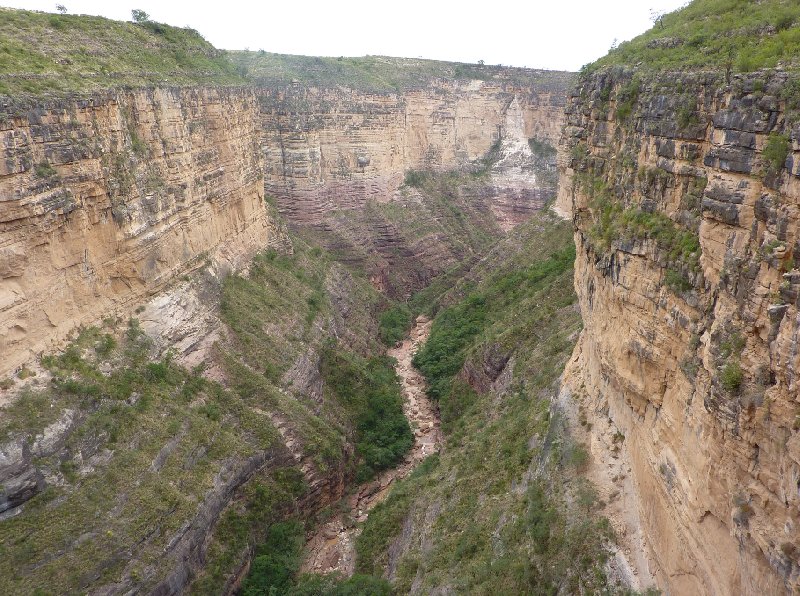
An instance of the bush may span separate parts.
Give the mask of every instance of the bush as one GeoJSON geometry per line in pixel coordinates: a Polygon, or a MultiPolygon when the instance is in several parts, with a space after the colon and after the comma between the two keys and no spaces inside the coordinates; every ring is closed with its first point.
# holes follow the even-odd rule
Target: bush
{"type": "Polygon", "coordinates": [[[733,394],[738,393],[743,382],[743,372],[738,361],[733,361],[725,364],[721,374],[721,383],[725,390],[733,394]]]}
{"type": "Polygon", "coordinates": [[[327,388],[334,393],[336,401],[344,407],[353,421],[356,433],[355,442],[360,461],[357,476],[359,481],[365,481],[381,470],[389,468],[402,459],[413,444],[413,434],[402,409],[403,399],[397,377],[388,358],[374,358],[367,360],[339,349],[334,343],[326,347],[322,356],[322,373],[327,388]]]}
{"type": "Polygon", "coordinates": [[[294,576],[299,569],[302,548],[304,541],[304,534],[302,525],[295,521],[287,521],[274,524],[270,527],[266,541],[257,549],[249,572],[242,586],[242,596],[261,596],[267,594],[286,594],[292,585],[294,576]]]}
{"type": "Polygon", "coordinates": [[[790,151],[790,141],[788,135],[772,133],[769,136],[762,154],[767,165],[765,173],[772,174],[780,173],[784,166],[790,151]]]}
{"type": "Polygon", "coordinates": [[[411,311],[405,304],[400,304],[392,307],[381,314],[379,320],[379,330],[381,339],[384,344],[391,347],[404,338],[407,331],[411,325],[411,311]]]}
{"type": "Polygon", "coordinates": [[[34,171],[37,177],[46,179],[55,176],[57,173],[53,166],[46,161],[43,161],[35,166],[34,171]]]}
{"type": "Polygon", "coordinates": [[[419,188],[423,186],[426,181],[430,178],[430,173],[422,171],[416,170],[409,170],[406,174],[404,180],[404,185],[410,187],[419,188]]]}

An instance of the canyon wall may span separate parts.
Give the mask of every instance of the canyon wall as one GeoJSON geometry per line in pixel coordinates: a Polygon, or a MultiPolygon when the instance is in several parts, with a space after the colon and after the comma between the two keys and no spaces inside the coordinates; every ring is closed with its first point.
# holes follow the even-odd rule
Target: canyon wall
{"type": "Polygon", "coordinates": [[[384,202],[391,201],[408,169],[432,169],[443,170],[466,166],[485,155],[507,132],[507,110],[515,100],[523,117],[512,122],[522,136],[556,144],[563,121],[563,109],[570,73],[541,73],[541,81],[530,87],[521,87],[508,82],[435,80],[429,87],[397,93],[372,93],[341,88],[327,89],[306,88],[296,84],[288,87],[259,89],[264,122],[265,186],[267,194],[276,197],[280,208],[293,222],[319,224],[332,210],[360,208],[369,200],[384,202]]]}
{"type": "Polygon", "coordinates": [[[6,104],[0,127],[0,289],[0,371],[8,371],[61,340],[79,325],[90,324],[109,314],[128,314],[148,297],[210,258],[232,269],[241,268],[255,252],[271,243],[273,223],[267,215],[260,162],[258,104],[253,91],[244,89],[161,89],[104,94],[76,100],[51,100],[29,105],[6,104]]]}
{"type": "MultiPolygon", "coordinates": [[[[361,210],[368,201],[395,201],[405,173],[410,168],[450,169],[467,165],[485,155],[505,134],[509,113],[514,115],[513,139],[537,138],[555,143],[568,77],[565,73],[544,73],[541,87],[521,89],[506,83],[440,81],[431,87],[402,93],[372,94],[344,89],[312,89],[291,85],[280,88],[191,88],[112,92],[81,98],[3,104],[0,119],[3,157],[0,166],[0,373],[6,374],[64,339],[78,326],[94,323],[105,315],[130,313],[147,298],[210,258],[225,270],[237,270],[276,236],[264,197],[275,196],[281,213],[296,224],[316,224],[324,231],[334,229],[332,245],[349,235],[369,253],[378,249],[415,258],[426,253],[433,268],[408,287],[420,287],[445,264],[452,265],[461,255],[437,251],[439,233],[411,247],[401,228],[383,218],[360,226],[331,224],[339,210],[361,210]]],[[[510,192],[494,192],[480,198],[482,211],[495,204],[498,220],[513,224],[544,203],[545,193],[528,190],[529,175],[510,192]]],[[[375,272],[376,286],[391,263],[384,260],[375,272]]]]}
{"type": "Polygon", "coordinates": [[[304,228],[340,259],[367,271],[375,286],[392,297],[405,298],[429,283],[435,276],[476,256],[488,243],[527,218],[555,196],[556,179],[554,153],[535,154],[532,150],[556,146],[563,120],[563,107],[572,74],[529,70],[527,86],[518,80],[433,80],[428,87],[381,93],[337,88],[319,89],[293,85],[258,90],[262,111],[266,196],[275,198],[279,210],[295,228],[304,228]],[[459,171],[467,178],[441,188],[424,188],[426,171],[459,171]],[[402,185],[408,170],[417,170],[417,184],[402,185]]]}
{"type": "Polygon", "coordinates": [[[791,124],[795,104],[787,74],[767,71],[744,75],[717,73],[637,73],[619,68],[584,76],[570,98],[560,154],[559,210],[573,217],[577,250],[575,282],[585,326],[565,377],[590,426],[595,460],[628,462],[614,468],[610,498],[617,499],[631,479],[636,507],[621,535],[641,533],[649,547],[646,565],[667,594],[776,594],[800,590],[800,403],[798,399],[799,273],[794,261],[800,254],[800,128],[791,124]]]}

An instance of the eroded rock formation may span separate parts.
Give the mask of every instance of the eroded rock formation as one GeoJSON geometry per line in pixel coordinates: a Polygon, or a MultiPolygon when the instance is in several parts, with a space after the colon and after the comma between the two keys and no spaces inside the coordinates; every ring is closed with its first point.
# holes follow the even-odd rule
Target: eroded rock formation
{"type": "MultiPolygon", "coordinates": [[[[461,256],[440,248],[440,232],[412,239],[402,224],[378,214],[363,227],[352,225],[352,217],[336,220],[341,211],[360,210],[369,202],[405,201],[397,191],[408,168],[453,169],[482,157],[500,138],[556,140],[568,75],[552,72],[538,88],[521,89],[501,82],[440,82],[432,87],[399,94],[370,94],[344,89],[309,89],[291,85],[283,88],[169,89],[108,93],[87,98],[8,103],[0,112],[3,158],[0,162],[0,374],[5,374],[66,338],[76,327],[95,322],[107,314],[127,314],[148,298],[208,259],[218,264],[222,272],[242,268],[255,252],[278,240],[264,197],[276,196],[280,211],[294,224],[318,224],[331,244],[419,260],[430,265],[407,285],[418,287],[461,256]]],[[[547,190],[524,190],[518,182],[508,193],[500,181],[496,193],[470,198],[483,212],[492,208],[505,228],[539,207],[547,190]]],[[[377,287],[386,288],[385,271],[392,263],[384,258],[371,271],[377,287]]]]}
{"type": "Polygon", "coordinates": [[[0,135],[3,153],[0,170],[0,369],[5,373],[61,340],[79,325],[92,323],[109,314],[130,312],[151,295],[210,258],[233,270],[239,268],[272,240],[272,226],[263,198],[263,181],[258,152],[259,126],[256,97],[251,91],[231,89],[162,89],[95,96],[89,98],[4,106],[0,135]]]}
{"type": "Polygon", "coordinates": [[[609,69],[584,78],[570,99],[561,153],[560,209],[573,215],[577,251],[575,280],[585,327],[566,376],[592,423],[592,448],[599,459],[616,459],[618,449],[630,465],[610,480],[624,493],[627,473],[632,477],[641,528],[649,545],[650,567],[661,587],[674,594],[774,594],[800,590],[800,455],[797,336],[800,331],[797,297],[798,222],[800,129],[788,126],[787,75],[769,71],[726,78],[725,74],[640,74],[609,69]]]}

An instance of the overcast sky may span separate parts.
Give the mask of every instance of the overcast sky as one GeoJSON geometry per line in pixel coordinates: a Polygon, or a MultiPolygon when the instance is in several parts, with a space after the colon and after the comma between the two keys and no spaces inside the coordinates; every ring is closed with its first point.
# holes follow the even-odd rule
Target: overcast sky
{"type": "MultiPolygon", "coordinates": [[[[263,49],[270,52],[333,56],[359,56],[371,54],[438,59],[554,69],[574,70],[606,53],[614,40],[629,39],[650,28],[650,9],[671,11],[684,4],[687,0],[528,0],[524,2],[495,1],[383,0],[265,0],[254,2],[242,0],[217,0],[213,2],[176,0],[61,0],[71,14],[94,14],[129,21],[131,8],[143,9],[155,20],[178,26],[192,26],[217,47],[227,49],[263,49]]],[[[34,0],[0,0],[0,5],[54,12],[57,2],[34,0]]]]}

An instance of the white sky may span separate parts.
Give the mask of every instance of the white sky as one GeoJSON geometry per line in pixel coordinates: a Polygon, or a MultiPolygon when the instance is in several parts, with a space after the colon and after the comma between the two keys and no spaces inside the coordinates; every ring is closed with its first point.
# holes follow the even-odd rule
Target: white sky
{"type": "MultiPolygon", "coordinates": [[[[71,14],[97,14],[120,20],[130,20],[131,8],[143,9],[155,20],[178,26],[192,26],[218,48],[262,50],[271,52],[331,56],[358,56],[373,54],[473,62],[483,59],[486,63],[554,69],[573,70],[604,55],[614,40],[627,40],[650,28],[650,9],[671,11],[684,4],[687,0],[529,0],[525,1],[419,0],[264,0],[258,3],[239,0],[125,0],[61,0],[71,14]]],[[[0,0],[0,5],[55,12],[55,0],[0,0]]]]}

